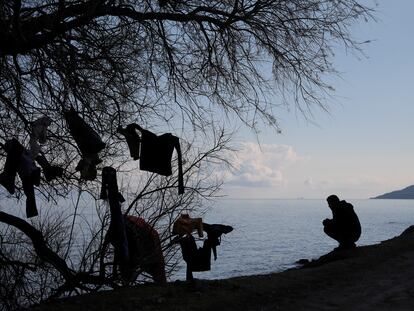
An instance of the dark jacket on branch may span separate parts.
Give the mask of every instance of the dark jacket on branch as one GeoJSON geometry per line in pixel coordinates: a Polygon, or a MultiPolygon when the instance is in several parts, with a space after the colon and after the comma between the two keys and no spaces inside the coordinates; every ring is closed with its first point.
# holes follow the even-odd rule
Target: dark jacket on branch
{"type": "Polygon", "coordinates": [[[118,131],[125,136],[130,150],[130,153],[134,160],[140,159],[140,169],[146,171],[156,173],[165,176],[170,176],[172,172],[171,160],[174,149],[177,151],[178,165],[178,188],[179,194],[184,194],[184,186],[182,164],[182,157],[179,138],[170,133],[166,133],[159,136],[149,131],[142,128],[136,124],[130,124],[124,129],[118,127],[118,131]],[[141,137],[137,134],[136,130],[141,131],[141,137]]]}

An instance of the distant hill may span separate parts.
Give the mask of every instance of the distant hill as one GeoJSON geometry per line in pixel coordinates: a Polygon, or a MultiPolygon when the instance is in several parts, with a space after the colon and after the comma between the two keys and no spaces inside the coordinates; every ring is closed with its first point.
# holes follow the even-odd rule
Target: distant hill
{"type": "Polygon", "coordinates": [[[387,193],[371,198],[372,199],[414,199],[414,185],[412,185],[400,190],[398,190],[387,193]]]}

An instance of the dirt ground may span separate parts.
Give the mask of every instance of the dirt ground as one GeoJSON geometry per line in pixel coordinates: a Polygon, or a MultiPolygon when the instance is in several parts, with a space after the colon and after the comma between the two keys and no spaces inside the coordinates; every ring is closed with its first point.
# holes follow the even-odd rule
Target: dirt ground
{"type": "Polygon", "coordinates": [[[199,310],[322,310],[388,310],[414,310],[414,225],[400,236],[376,245],[360,247],[352,250],[332,252],[300,268],[273,274],[233,278],[224,280],[198,280],[194,286],[181,282],[170,283],[162,287],[150,284],[137,287],[105,292],[59,300],[31,308],[31,310],[42,311],[56,310],[65,311],[96,310],[96,311],[115,310],[129,311],[136,310],[172,310],[176,311],[199,310]]]}

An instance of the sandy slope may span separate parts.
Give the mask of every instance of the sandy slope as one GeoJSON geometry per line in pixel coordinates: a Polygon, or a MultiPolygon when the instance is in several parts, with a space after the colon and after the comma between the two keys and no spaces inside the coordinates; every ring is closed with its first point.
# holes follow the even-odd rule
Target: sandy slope
{"type": "Polygon", "coordinates": [[[398,237],[376,245],[360,247],[353,250],[330,253],[302,268],[269,275],[242,277],[215,281],[198,281],[195,287],[182,282],[169,284],[165,286],[144,285],[139,287],[95,294],[61,300],[33,308],[40,311],[53,310],[65,311],[96,310],[104,311],[109,310],[174,310],[178,311],[191,310],[351,310],[414,310],[414,227],[410,227],[407,232],[398,237]]]}

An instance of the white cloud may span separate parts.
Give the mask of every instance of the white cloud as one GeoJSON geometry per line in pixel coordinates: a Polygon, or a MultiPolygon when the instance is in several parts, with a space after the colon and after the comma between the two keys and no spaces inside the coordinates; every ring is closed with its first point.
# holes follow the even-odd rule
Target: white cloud
{"type": "Polygon", "coordinates": [[[283,173],[284,169],[303,158],[298,156],[292,146],[271,144],[264,144],[260,145],[252,142],[245,142],[241,144],[241,150],[231,157],[231,162],[234,168],[231,172],[227,173],[225,177],[226,186],[241,187],[271,187],[283,185],[285,177],[283,173]]]}

